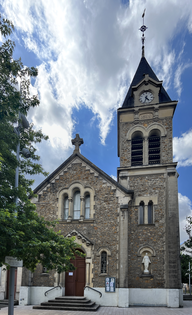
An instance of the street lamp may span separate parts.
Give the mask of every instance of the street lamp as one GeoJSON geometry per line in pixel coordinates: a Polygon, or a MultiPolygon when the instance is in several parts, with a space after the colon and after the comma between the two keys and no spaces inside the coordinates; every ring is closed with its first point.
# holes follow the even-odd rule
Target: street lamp
{"type": "MultiPolygon", "coordinates": [[[[8,300],[9,298],[8,307],[8,315],[13,315],[14,311],[14,292],[15,272],[15,268],[20,267],[22,267],[22,261],[17,260],[17,258],[8,256],[5,260],[10,266],[10,270],[9,289],[9,293],[8,300]]],[[[20,128],[22,127],[26,129],[30,128],[29,127],[29,123],[27,119],[23,114],[19,112],[19,116],[18,125],[15,129],[14,131],[15,131],[18,137],[18,141],[16,153],[17,153],[17,160],[19,163],[19,154],[22,153],[26,158],[30,157],[30,153],[28,149],[25,148],[24,147],[20,153],[20,128]]],[[[15,188],[18,188],[19,178],[19,166],[17,166],[15,176],[15,188]]],[[[16,197],[15,203],[18,204],[18,197],[16,197]]]]}

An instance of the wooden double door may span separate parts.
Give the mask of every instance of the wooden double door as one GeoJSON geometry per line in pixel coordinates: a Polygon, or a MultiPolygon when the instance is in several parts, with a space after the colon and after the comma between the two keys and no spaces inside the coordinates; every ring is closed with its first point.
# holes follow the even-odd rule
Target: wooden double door
{"type": "Polygon", "coordinates": [[[71,260],[71,262],[74,266],[76,269],[73,271],[66,272],[65,279],[65,296],[84,296],[85,278],[86,272],[86,268],[85,259],[86,258],[75,255],[75,259],[73,260],[71,260]]]}

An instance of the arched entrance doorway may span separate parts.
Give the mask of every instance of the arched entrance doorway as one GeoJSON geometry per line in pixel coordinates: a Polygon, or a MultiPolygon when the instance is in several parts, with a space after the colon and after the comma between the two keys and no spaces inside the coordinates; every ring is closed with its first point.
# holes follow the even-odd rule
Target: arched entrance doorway
{"type": "MultiPolygon", "coordinates": [[[[65,296],[84,296],[85,279],[86,271],[85,257],[81,257],[77,255],[75,255],[75,259],[73,260],[71,260],[71,262],[75,267],[76,268],[74,271],[66,272],[65,275],[65,296]]],[[[80,250],[78,250],[82,252],[84,251],[80,250]]]]}

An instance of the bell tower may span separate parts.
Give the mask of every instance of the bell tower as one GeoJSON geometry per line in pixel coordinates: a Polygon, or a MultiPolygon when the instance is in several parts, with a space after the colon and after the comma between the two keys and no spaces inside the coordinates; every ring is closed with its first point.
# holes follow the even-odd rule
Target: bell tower
{"type": "Polygon", "coordinates": [[[179,257],[180,251],[179,228],[177,172],[176,169],[177,163],[173,161],[172,138],[172,120],[177,105],[177,101],[172,101],[163,86],[163,82],[158,79],[145,57],[144,44],[144,33],[147,28],[144,24],[140,29],[142,32],[142,56],[140,62],[121,108],[118,109],[118,155],[120,159],[120,167],[117,168],[117,175],[119,183],[128,189],[134,190],[134,197],[132,203],[128,207],[128,224],[127,228],[128,242],[128,288],[134,288],[145,289],[153,289],[151,294],[151,299],[155,298],[156,290],[163,288],[167,303],[167,306],[175,305],[179,306],[179,293],[181,288],[180,265],[180,261],[179,257]],[[144,272],[142,261],[145,257],[149,257],[150,262],[148,272],[144,272]]]}

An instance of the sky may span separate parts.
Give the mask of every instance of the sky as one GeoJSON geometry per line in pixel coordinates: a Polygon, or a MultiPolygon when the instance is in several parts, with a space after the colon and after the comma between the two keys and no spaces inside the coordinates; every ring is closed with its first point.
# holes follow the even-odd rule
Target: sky
{"type": "MultiPolygon", "coordinates": [[[[121,107],[141,57],[141,33],[138,29],[143,25],[142,14],[145,8],[145,24],[148,28],[145,34],[145,56],[159,80],[163,80],[163,85],[172,100],[179,100],[173,119],[173,145],[174,161],[179,163],[177,169],[179,176],[178,181],[180,220],[180,233],[181,243],[189,237],[185,232],[186,216],[192,215],[192,187],[191,183],[192,175],[192,99],[191,95],[192,69],[192,0],[186,0],[53,0],[0,0],[0,11],[2,15],[12,21],[15,27],[13,38],[16,44],[14,59],[21,57],[23,64],[27,66],[34,66],[38,68],[38,77],[31,82],[31,93],[38,94],[40,101],[40,107],[30,110],[28,118],[37,130],[42,129],[43,133],[49,136],[49,140],[43,142],[37,147],[44,169],[51,173],[73,153],[73,147],[70,140],[78,133],[84,139],[84,143],[81,147],[81,153],[92,162],[115,179],[119,162],[117,155],[117,108],[121,107]]],[[[35,176],[34,188],[44,180],[43,175],[35,176]]]]}

